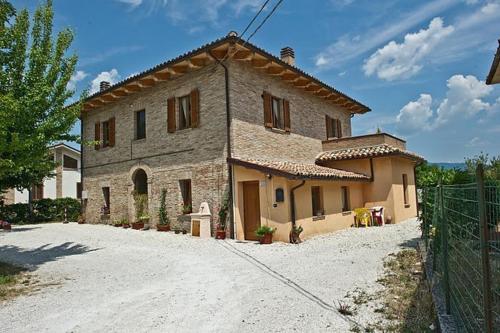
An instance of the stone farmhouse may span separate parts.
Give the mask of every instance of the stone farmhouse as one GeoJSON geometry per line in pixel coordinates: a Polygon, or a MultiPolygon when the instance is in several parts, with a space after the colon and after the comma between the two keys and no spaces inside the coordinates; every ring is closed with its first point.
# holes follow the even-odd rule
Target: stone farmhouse
{"type": "Polygon", "coordinates": [[[405,141],[384,133],[352,137],[351,132],[351,118],[371,111],[368,107],[297,68],[293,49],[287,47],[281,50],[281,56],[277,57],[231,33],[226,36],[111,86],[103,81],[100,91],[84,100],[81,115],[83,139],[98,142],[95,146],[83,146],[82,163],[85,219],[92,224],[123,218],[135,219],[133,193],[147,194],[152,225],[157,224],[161,190],[166,188],[169,217],[174,223],[207,201],[212,214],[212,229],[217,222],[217,213],[227,193],[230,201],[230,213],[227,232],[233,238],[255,240],[255,229],[262,225],[276,227],[275,240],[288,241],[292,224],[304,227],[303,237],[350,227],[354,220],[353,208],[383,206],[385,219],[395,223],[417,215],[414,166],[423,158],[406,151],[405,141]]]}

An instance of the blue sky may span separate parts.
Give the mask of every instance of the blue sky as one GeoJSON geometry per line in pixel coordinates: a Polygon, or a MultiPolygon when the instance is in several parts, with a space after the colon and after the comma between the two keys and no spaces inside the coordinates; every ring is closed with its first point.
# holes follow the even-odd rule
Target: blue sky
{"type": "MultiPolygon", "coordinates": [[[[378,128],[408,140],[408,148],[435,162],[461,162],[465,156],[471,156],[483,151],[493,155],[500,155],[500,86],[485,86],[484,81],[490,67],[500,34],[500,1],[461,0],[410,1],[326,0],[284,0],[275,14],[250,41],[276,55],[284,45],[295,48],[297,66],[369,106],[373,112],[353,118],[353,135],[372,133],[378,128]]],[[[80,1],[54,0],[56,29],[71,27],[77,36],[71,50],[79,55],[78,71],[71,82],[78,92],[87,87],[94,88],[102,78],[115,82],[225,35],[231,30],[241,31],[265,0],[90,0],[80,1]]],[[[17,8],[26,7],[32,10],[40,2],[36,0],[13,0],[17,8]]],[[[270,6],[278,1],[270,0],[270,6]]]]}

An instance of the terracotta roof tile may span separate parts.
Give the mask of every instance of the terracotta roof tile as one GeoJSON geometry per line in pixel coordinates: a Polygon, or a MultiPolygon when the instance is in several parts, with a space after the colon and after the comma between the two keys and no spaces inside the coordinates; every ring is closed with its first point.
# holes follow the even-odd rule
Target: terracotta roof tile
{"type": "Polygon", "coordinates": [[[370,178],[366,175],[348,171],[321,166],[314,164],[310,164],[285,161],[274,161],[250,159],[240,160],[242,159],[228,159],[229,163],[262,171],[283,176],[288,178],[303,179],[325,179],[348,180],[369,180],[370,178]]]}
{"type": "Polygon", "coordinates": [[[322,152],[317,156],[316,161],[318,163],[329,161],[335,161],[366,158],[398,155],[419,161],[423,161],[424,158],[414,153],[404,150],[398,148],[387,144],[376,145],[363,147],[348,148],[335,150],[322,152]]]}

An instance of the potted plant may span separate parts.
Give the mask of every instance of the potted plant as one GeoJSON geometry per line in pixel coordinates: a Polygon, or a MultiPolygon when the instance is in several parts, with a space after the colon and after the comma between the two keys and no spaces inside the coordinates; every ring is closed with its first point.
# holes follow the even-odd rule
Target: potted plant
{"type": "Polygon", "coordinates": [[[274,233],[276,229],[268,226],[261,226],[257,229],[256,234],[260,239],[260,244],[271,244],[272,242],[273,233],[274,233]]]}
{"type": "Polygon", "coordinates": [[[132,225],[132,229],[139,230],[144,228],[144,223],[148,223],[150,216],[146,214],[147,208],[147,194],[142,194],[134,193],[133,197],[134,197],[135,210],[136,214],[136,220],[132,225]]]}
{"type": "Polygon", "coordinates": [[[187,234],[187,231],[184,227],[182,230],[182,234],[185,234],[183,235],[187,234]]]}
{"type": "Polygon", "coordinates": [[[181,232],[181,228],[177,226],[175,226],[173,230],[174,230],[175,234],[179,234],[181,232]]]}
{"type": "Polygon", "coordinates": [[[226,224],[229,207],[229,203],[228,194],[227,192],[225,195],[218,213],[219,221],[216,226],[216,239],[219,239],[224,240],[226,237],[226,224]]]}
{"type": "Polygon", "coordinates": [[[138,221],[133,223],[132,225],[132,229],[136,230],[140,230],[145,228],[145,224],[146,224],[149,222],[150,216],[146,214],[144,214],[138,217],[138,221]]]}
{"type": "Polygon", "coordinates": [[[167,211],[166,206],[166,193],[167,193],[166,189],[162,189],[160,199],[160,205],[158,213],[159,221],[157,225],[157,231],[161,231],[163,232],[170,231],[170,222],[167,211]]]}
{"type": "Polygon", "coordinates": [[[303,231],[303,227],[301,226],[293,226],[291,231],[290,232],[290,243],[294,244],[298,244],[302,242],[300,238],[300,235],[303,231]]]}
{"type": "Polygon", "coordinates": [[[77,221],[78,224],[85,224],[85,217],[83,215],[79,215],[77,221]]]}
{"type": "Polygon", "coordinates": [[[11,225],[10,223],[6,221],[2,221],[0,220],[1,229],[8,231],[11,231],[11,225]]]}
{"type": "Polygon", "coordinates": [[[182,211],[182,212],[184,215],[191,214],[192,212],[192,205],[188,204],[189,205],[184,205],[182,211]]]}

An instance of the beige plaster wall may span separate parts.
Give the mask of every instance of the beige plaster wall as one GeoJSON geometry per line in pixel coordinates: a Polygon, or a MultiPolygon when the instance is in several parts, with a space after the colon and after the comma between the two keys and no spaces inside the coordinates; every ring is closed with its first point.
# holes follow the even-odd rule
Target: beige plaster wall
{"type": "MultiPolygon", "coordinates": [[[[304,228],[302,239],[318,234],[349,228],[354,223],[354,215],[350,212],[342,212],[340,186],[349,186],[350,192],[351,208],[362,207],[362,183],[355,182],[319,181],[307,180],[304,186],[295,191],[296,205],[296,223],[304,228]],[[313,218],[312,211],[311,186],[322,186],[325,216],[319,219],[313,218]]],[[[235,215],[236,239],[244,240],[243,211],[243,181],[260,181],[259,192],[260,205],[261,225],[268,225],[277,229],[274,235],[274,240],[288,242],[291,228],[290,197],[290,191],[292,187],[297,185],[301,182],[297,180],[289,180],[282,177],[273,176],[270,180],[265,174],[258,171],[249,169],[239,166],[234,166],[235,197],[234,208],[235,215]],[[277,203],[277,207],[272,207],[275,203],[274,190],[279,187],[283,188],[285,193],[285,202],[277,203]]]]}

